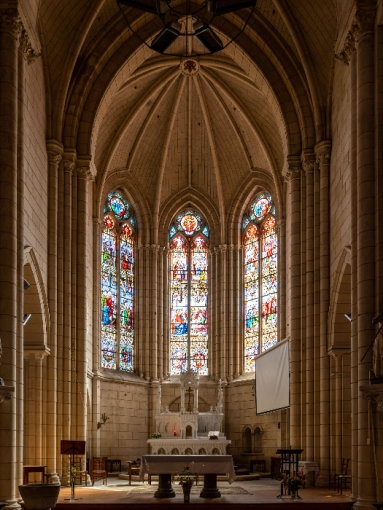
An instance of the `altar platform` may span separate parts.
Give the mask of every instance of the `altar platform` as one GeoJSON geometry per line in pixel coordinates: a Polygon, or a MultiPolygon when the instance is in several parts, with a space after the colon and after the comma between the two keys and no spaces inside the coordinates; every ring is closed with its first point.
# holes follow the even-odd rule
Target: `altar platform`
{"type": "MultiPolygon", "coordinates": [[[[323,488],[305,488],[299,492],[302,498],[299,502],[292,502],[287,495],[281,499],[275,498],[280,492],[280,485],[278,481],[264,478],[259,480],[237,481],[230,485],[225,481],[219,479],[218,486],[222,494],[222,498],[212,499],[200,498],[199,494],[203,484],[192,487],[191,500],[187,508],[191,510],[199,508],[201,504],[216,505],[235,505],[237,510],[281,510],[281,505],[289,505],[304,510],[349,510],[353,507],[348,493],[341,496],[334,491],[323,488]]],[[[76,487],[75,498],[82,498],[73,502],[65,501],[70,495],[70,489],[66,487],[61,488],[59,499],[55,509],[60,510],[87,510],[154,510],[153,505],[159,510],[166,510],[170,507],[174,510],[185,508],[181,489],[176,480],[173,484],[176,494],[175,498],[159,500],[153,497],[158,485],[155,477],[151,486],[135,481],[129,488],[127,480],[108,477],[108,487],[97,481],[94,487],[76,487]]]]}

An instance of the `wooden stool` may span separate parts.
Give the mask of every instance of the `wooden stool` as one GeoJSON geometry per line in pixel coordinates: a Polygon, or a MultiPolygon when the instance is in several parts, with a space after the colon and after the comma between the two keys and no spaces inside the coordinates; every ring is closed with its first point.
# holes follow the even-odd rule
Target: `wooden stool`
{"type": "Polygon", "coordinates": [[[45,467],[47,466],[29,465],[24,465],[23,468],[23,484],[26,485],[29,483],[29,473],[41,473],[41,483],[45,483],[45,467]]]}

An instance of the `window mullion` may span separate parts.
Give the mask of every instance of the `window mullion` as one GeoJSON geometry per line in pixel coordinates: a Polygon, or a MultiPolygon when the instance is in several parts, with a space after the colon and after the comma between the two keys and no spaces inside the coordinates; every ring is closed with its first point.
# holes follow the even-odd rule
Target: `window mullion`
{"type": "Polygon", "coordinates": [[[191,241],[189,238],[188,243],[188,307],[187,311],[188,317],[188,330],[187,341],[188,345],[187,346],[187,369],[190,370],[191,366],[190,358],[191,346],[191,266],[192,262],[191,247],[191,241]]]}
{"type": "Polygon", "coordinates": [[[116,369],[119,370],[120,368],[120,269],[121,265],[120,263],[121,241],[121,226],[119,225],[117,238],[116,263],[116,369]]]}

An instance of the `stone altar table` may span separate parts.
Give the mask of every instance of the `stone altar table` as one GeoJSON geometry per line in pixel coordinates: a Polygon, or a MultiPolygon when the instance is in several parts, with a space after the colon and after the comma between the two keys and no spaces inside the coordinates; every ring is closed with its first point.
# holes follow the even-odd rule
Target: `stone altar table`
{"type": "Polygon", "coordinates": [[[171,485],[171,475],[180,473],[188,466],[191,472],[200,475],[204,475],[204,485],[199,497],[208,498],[216,498],[221,496],[217,486],[217,475],[227,475],[230,484],[235,480],[235,476],[233,459],[231,455],[143,455],[140,472],[140,481],[144,480],[145,474],[159,476],[159,484],[158,489],[155,494],[155,498],[164,498],[175,497],[175,493],[171,485]]]}

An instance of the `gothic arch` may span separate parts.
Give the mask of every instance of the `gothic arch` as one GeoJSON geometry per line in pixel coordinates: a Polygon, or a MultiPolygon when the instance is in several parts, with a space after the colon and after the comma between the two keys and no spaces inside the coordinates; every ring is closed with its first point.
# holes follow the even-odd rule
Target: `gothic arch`
{"type": "Polygon", "coordinates": [[[242,244],[241,233],[241,222],[246,209],[248,208],[251,200],[257,193],[263,190],[268,192],[272,195],[276,208],[276,222],[284,217],[284,205],[282,195],[283,187],[281,182],[275,183],[272,177],[269,173],[261,169],[257,169],[253,176],[249,179],[243,185],[238,191],[232,202],[227,219],[227,236],[229,244],[242,244]]]}
{"type": "Polygon", "coordinates": [[[50,338],[50,319],[48,303],[42,276],[38,261],[33,248],[29,246],[24,249],[25,258],[24,273],[24,278],[31,285],[24,293],[24,314],[31,314],[30,318],[24,327],[24,343],[25,347],[36,348],[42,350],[57,340],[50,338]]]}
{"type": "Polygon", "coordinates": [[[330,302],[328,324],[329,322],[328,349],[335,350],[350,350],[351,338],[351,322],[345,316],[345,314],[351,314],[351,262],[350,249],[345,247],[340,256],[332,288],[330,302]]]}
{"type": "Polygon", "coordinates": [[[180,190],[169,198],[163,205],[158,221],[158,243],[167,247],[169,235],[169,229],[171,222],[177,213],[184,208],[190,207],[198,210],[204,217],[208,225],[210,232],[210,244],[219,244],[221,240],[220,233],[221,223],[217,209],[209,197],[200,190],[186,188],[180,190]]]}
{"type": "Polygon", "coordinates": [[[141,189],[133,179],[131,175],[127,174],[126,168],[116,169],[107,175],[97,186],[97,192],[95,198],[95,216],[102,219],[104,204],[108,194],[112,191],[118,188],[123,192],[130,205],[134,210],[137,222],[137,236],[141,244],[146,244],[150,243],[150,228],[151,214],[149,205],[145,197],[142,193],[141,189]],[[126,183],[129,179],[129,184],[126,183]]]}

